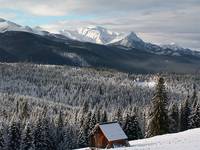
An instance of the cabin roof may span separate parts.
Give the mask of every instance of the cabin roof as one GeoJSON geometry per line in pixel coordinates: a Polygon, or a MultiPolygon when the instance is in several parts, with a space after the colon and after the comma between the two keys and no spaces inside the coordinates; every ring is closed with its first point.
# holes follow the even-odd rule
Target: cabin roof
{"type": "Polygon", "coordinates": [[[99,126],[103,133],[106,137],[108,140],[109,141],[113,141],[125,139],[129,139],[128,138],[120,126],[117,122],[110,122],[112,123],[99,124],[99,126]]]}

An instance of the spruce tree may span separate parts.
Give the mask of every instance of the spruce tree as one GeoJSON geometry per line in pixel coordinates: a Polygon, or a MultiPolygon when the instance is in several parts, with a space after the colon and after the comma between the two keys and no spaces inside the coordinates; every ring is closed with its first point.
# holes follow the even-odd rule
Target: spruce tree
{"type": "Polygon", "coordinates": [[[45,117],[43,120],[42,127],[43,131],[42,135],[43,133],[43,139],[44,137],[43,142],[43,146],[44,146],[43,150],[53,150],[55,149],[54,145],[54,141],[52,137],[51,128],[50,129],[51,122],[50,122],[48,117],[45,117]]]}
{"type": "Polygon", "coordinates": [[[194,84],[193,87],[193,91],[191,99],[191,105],[194,109],[197,105],[198,103],[198,98],[196,88],[196,84],[194,84]]]}
{"type": "Polygon", "coordinates": [[[123,120],[122,109],[120,108],[118,108],[116,113],[115,116],[115,121],[119,121],[118,122],[121,126],[123,124],[123,120]]]}
{"type": "Polygon", "coordinates": [[[46,146],[46,142],[45,144],[44,139],[45,138],[43,132],[43,128],[42,121],[41,117],[36,123],[35,128],[34,126],[33,139],[34,149],[41,150],[45,150],[46,146]]]}
{"type": "Polygon", "coordinates": [[[90,130],[89,131],[89,135],[91,133],[97,123],[96,114],[94,112],[91,117],[91,118],[89,126],[90,130]]]}
{"type": "Polygon", "coordinates": [[[168,100],[165,87],[165,83],[164,78],[160,77],[159,76],[158,82],[156,86],[156,90],[155,95],[152,99],[151,103],[152,103],[151,107],[151,111],[149,115],[148,124],[147,135],[145,136],[150,137],[152,137],[153,136],[165,134],[169,132],[169,122],[167,112],[167,106],[168,100]]]}
{"type": "Polygon", "coordinates": [[[29,150],[33,148],[33,137],[30,124],[28,123],[25,128],[24,130],[24,134],[23,132],[22,137],[21,150],[29,150]]]}
{"type": "Polygon", "coordinates": [[[8,150],[18,150],[20,149],[21,139],[21,134],[20,123],[13,121],[9,127],[8,132],[8,150]]]}
{"type": "Polygon", "coordinates": [[[178,107],[176,103],[175,103],[171,105],[169,109],[169,115],[168,113],[169,119],[169,131],[170,133],[174,133],[178,132],[179,120],[179,111],[178,107]]]}
{"type": "Polygon", "coordinates": [[[62,111],[59,111],[59,114],[57,118],[56,119],[55,123],[58,128],[63,128],[64,124],[63,118],[62,115],[62,111]]]}
{"type": "Polygon", "coordinates": [[[128,137],[129,140],[134,140],[143,138],[142,137],[142,132],[136,117],[135,115],[129,116],[127,113],[127,115],[124,127],[124,129],[123,127],[124,131],[128,137]]]}
{"type": "Polygon", "coordinates": [[[189,117],[191,113],[191,108],[189,102],[189,95],[186,100],[184,102],[183,101],[181,105],[180,120],[180,131],[184,131],[190,128],[188,127],[190,126],[189,123],[190,122],[189,117]]]}
{"type": "Polygon", "coordinates": [[[103,123],[108,121],[107,112],[105,110],[102,115],[101,120],[100,122],[103,123]]]}
{"type": "Polygon", "coordinates": [[[85,119],[82,125],[81,125],[79,134],[78,141],[79,147],[87,147],[89,143],[90,126],[91,116],[92,114],[90,110],[87,114],[85,119]]]}
{"type": "Polygon", "coordinates": [[[77,145],[76,140],[78,139],[74,139],[71,137],[75,137],[75,135],[73,131],[73,128],[70,127],[66,129],[66,134],[64,144],[65,145],[62,149],[62,150],[71,149],[69,150],[77,148],[77,145]]]}
{"type": "Polygon", "coordinates": [[[189,120],[189,128],[200,128],[200,104],[198,104],[194,110],[192,112],[189,118],[190,122],[189,120]]]}
{"type": "Polygon", "coordinates": [[[98,124],[101,120],[101,115],[100,108],[98,108],[96,112],[96,120],[98,124]]]}
{"type": "Polygon", "coordinates": [[[87,101],[85,101],[83,107],[80,112],[80,119],[79,117],[80,121],[81,126],[82,126],[85,120],[85,118],[88,113],[89,109],[89,105],[87,101]]]}
{"type": "Polygon", "coordinates": [[[1,127],[0,132],[0,149],[3,150],[5,145],[4,134],[3,133],[3,129],[1,127]]]}
{"type": "Polygon", "coordinates": [[[65,138],[65,136],[64,123],[62,113],[60,110],[58,117],[57,117],[55,122],[56,134],[56,143],[60,145],[63,145],[65,138]]]}
{"type": "Polygon", "coordinates": [[[21,120],[26,119],[29,117],[28,103],[27,100],[23,100],[21,97],[20,102],[20,108],[19,112],[20,112],[19,116],[21,120]]]}
{"type": "Polygon", "coordinates": [[[78,144],[78,145],[80,148],[87,147],[87,132],[84,127],[81,127],[80,130],[78,137],[78,142],[77,140],[78,144]]]}

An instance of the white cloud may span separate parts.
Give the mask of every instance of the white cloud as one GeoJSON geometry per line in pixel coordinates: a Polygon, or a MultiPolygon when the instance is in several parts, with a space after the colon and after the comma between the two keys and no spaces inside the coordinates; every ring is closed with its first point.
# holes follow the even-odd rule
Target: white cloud
{"type": "Polygon", "coordinates": [[[71,2],[67,0],[30,0],[0,0],[1,6],[0,4],[0,8],[6,8],[23,11],[26,13],[33,14],[31,15],[46,16],[59,16],[66,15],[69,11],[71,7],[71,2]]]}
{"type": "Polygon", "coordinates": [[[141,1],[135,0],[114,0],[116,1],[110,0],[41,0],[0,0],[1,5],[0,6],[2,8],[9,8],[21,10],[28,12],[26,13],[31,13],[35,15],[50,16],[56,16],[65,15],[70,13],[85,14],[90,13],[105,15],[112,14],[116,14],[127,12],[144,11],[149,12],[157,10],[172,10],[198,5],[200,4],[200,0],[169,0],[165,1],[161,0],[139,0],[141,1]]]}
{"type": "Polygon", "coordinates": [[[17,16],[13,13],[8,13],[0,12],[0,17],[6,19],[11,19],[11,20],[15,18],[17,16]]]}

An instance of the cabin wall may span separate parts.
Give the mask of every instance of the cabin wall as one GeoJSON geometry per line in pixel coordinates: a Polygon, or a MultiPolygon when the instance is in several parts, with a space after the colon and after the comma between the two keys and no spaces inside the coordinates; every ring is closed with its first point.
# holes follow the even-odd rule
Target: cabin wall
{"type": "Polygon", "coordinates": [[[91,142],[90,147],[102,148],[106,148],[107,144],[108,146],[108,141],[100,129],[97,129],[95,133],[89,138],[91,138],[90,141],[91,142]]]}

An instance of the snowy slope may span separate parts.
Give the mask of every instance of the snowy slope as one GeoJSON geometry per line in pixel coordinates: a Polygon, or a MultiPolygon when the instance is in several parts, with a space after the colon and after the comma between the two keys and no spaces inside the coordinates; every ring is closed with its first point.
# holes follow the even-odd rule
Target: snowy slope
{"type": "Polygon", "coordinates": [[[178,133],[174,134],[170,134],[159,136],[154,137],[146,139],[133,141],[130,142],[131,146],[130,148],[120,148],[119,150],[159,150],[200,150],[200,128],[196,129],[194,129],[183,132],[178,133]]]}
{"type": "Polygon", "coordinates": [[[176,51],[181,49],[185,49],[183,48],[177,44],[175,43],[169,43],[171,44],[161,45],[164,49],[167,49],[168,48],[173,50],[176,51]]]}
{"type": "MultiPolygon", "coordinates": [[[[200,150],[200,128],[196,129],[193,129],[183,132],[172,134],[168,134],[154,137],[146,139],[131,141],[130,140],[131,147],[123,148],[116,148],[116,150],[200,150]]],[[[85,148],[85,150],[89,150],[89,148],[85,148]]]]}
{"type": "Polygon", "coordinates": [[[118,41],[122,39],[127,35],[123,33],[120,33],[111,31],[99,26],[87,26],[89,27],[80,28],[76,30],[72,31],[70,30],[63,30],[59,31],[59,33],[68,37],[69,38],[80,41],[90,42],[100,44],[107,44],[112,43],[118,41]]]}
{"type": "Polygon", "coordinates": [[[17,24],[10,21],[8,21],[4,19],[0,18],[0,33],[3,33],[7,31],[19,31],[32,33],[40,35],[43,35],[48,32],[42,31],[41,27],[40,30],[37,26],[37,28],[31,28],[27,26],[22,26],[17,24]]]}
{"type": "Polygon", "coordinates": [[[129,32],[131,33],[126,34],[126,36],[124,36],[121,40],[113,42],[114,41],[110,42],[113,43],[115,45],[120,45],[130,48],[139,48],[144,49],[146,44],[143,40],[138,37],[134,32],[129,32]]]}
{"type": "Polygon", "coordinates": [[[166,45],[161,45],[162,48],[166,50],[169,49],[173,51],[175,52],[173,53],[177,53],[184,52],[186,54],[190,55],[194,55],[198,54],[194,52],[196,51],[191,51],[190,49],[181,47],[181,46],[175,43],[171,43],[166,45]]]}

